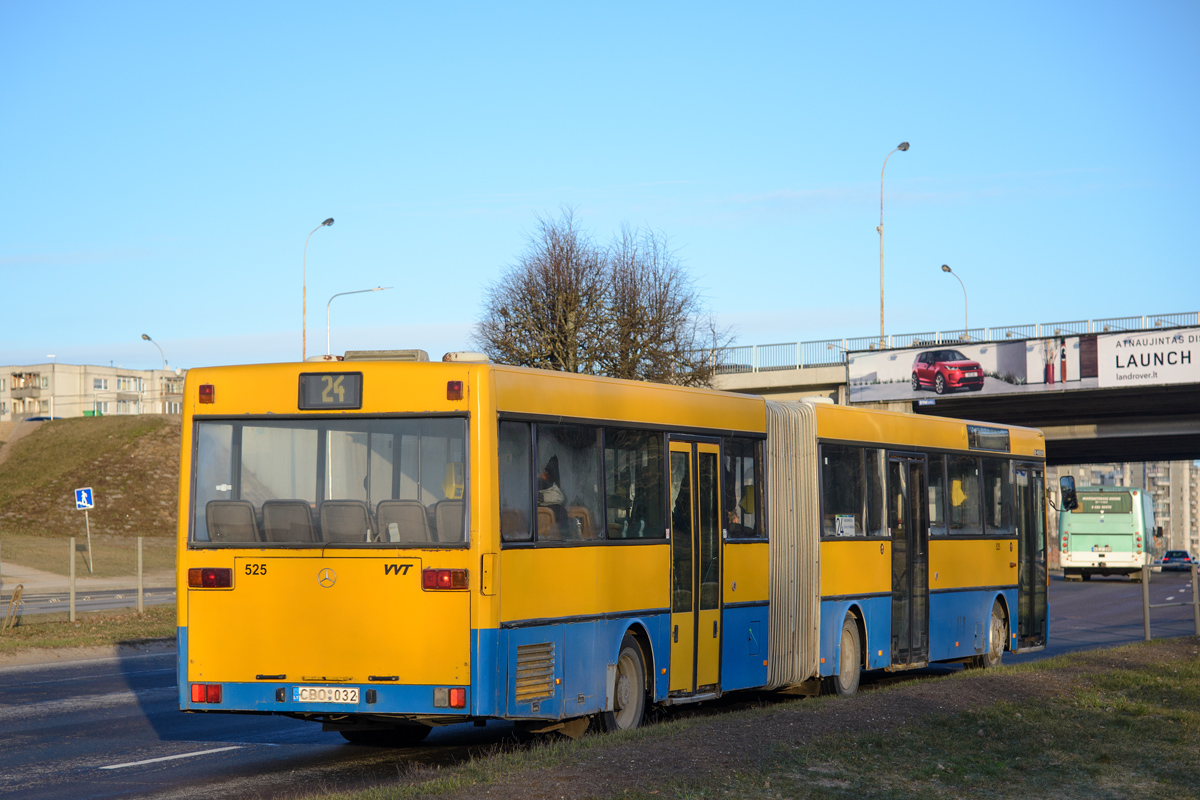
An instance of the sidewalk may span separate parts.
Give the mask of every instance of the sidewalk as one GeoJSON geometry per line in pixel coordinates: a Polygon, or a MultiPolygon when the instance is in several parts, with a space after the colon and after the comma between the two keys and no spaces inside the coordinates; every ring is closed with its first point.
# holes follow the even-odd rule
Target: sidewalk
{"type": "MultiPolygon", "coordinates": [[[[8,598],[18,585],[22,585],[24,596],[69,592],[69,579],[65,576],[15,564],[5,561],[0,564],[0,596],[8,598]]],[[[137,574],[107,578],[98,578],[76,573],[76,592],[82,592],[109,589],[135,589],[137,585],[137,574]]],[[[156,570],[143,572],[143,585],[145,589],[175,588],[175,570],[156,570]]]]}

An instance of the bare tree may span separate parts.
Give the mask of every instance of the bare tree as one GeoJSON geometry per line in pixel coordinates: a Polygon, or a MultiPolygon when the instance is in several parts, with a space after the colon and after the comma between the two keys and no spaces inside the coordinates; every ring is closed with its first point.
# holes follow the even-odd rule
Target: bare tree
{"type": "Polygon", "coordinates": [[[683,385],[710,385],[715,372],[714,351],[729,344],[731,335],[718,327],[663,233],[624,227],[607,248],[599,248],[580,229],[572,209],[564,208],[559,219],[540,218],[525,252],[488,291],[483,317],[473,333],[476,344],[496,362],[683,385]]]}
{"type": "Polygon", "coordinates": [[[530,235],[526,250],[488,290],[484,317],[478,324],[474,333],[475,340],[493,361],[570,372],[596,373],[600,365],[594,343],[603,339],[605,324],[604,254],[578,226],[572,208],[563,208],[559,219],[539,217],[537,230],[530,235]]]}

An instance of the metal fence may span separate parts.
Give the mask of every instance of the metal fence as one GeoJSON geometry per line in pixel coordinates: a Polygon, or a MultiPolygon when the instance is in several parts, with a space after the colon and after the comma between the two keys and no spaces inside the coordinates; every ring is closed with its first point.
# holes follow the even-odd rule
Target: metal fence
{"type": "Polygon", "coordinates": [[[1045,337],[1163,329],[1177,327],[1200,326],[1200,312],[1190,312],[1072,321],[888,335],[812,341],[729,347],[714,351],[712,355],[718,374],[745,373],[842,365],[846,363],[848,353],[854,352],[966,343],[1001,342],[1045,337]]]}

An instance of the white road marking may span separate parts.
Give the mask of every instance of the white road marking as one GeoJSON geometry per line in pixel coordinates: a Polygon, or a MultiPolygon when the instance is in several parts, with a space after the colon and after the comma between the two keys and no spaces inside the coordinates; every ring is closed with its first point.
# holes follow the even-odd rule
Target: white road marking
{"type": "Polygon", "coordinates": [[[229,751],[243,748],[240,744],[236,746],[232,746],[175,755],[120,764],[104,766],[99,768],[106,770],[117,769],[192,757],[229,751]]]}

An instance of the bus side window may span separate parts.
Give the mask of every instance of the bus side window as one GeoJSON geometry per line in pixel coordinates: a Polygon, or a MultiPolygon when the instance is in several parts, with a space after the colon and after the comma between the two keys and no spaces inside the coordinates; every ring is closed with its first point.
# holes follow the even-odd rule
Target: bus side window
{"type": "Polygon", "coordinates": [[[723,504],[724,512],[723,527],[729,538],[763,538],[767,535],[765,529],[765,515],[760,511],[761,461],[761,444],[758,440],[734,438],[723,441],[723,504]]]}
{"type": "Polygon", "coordinates": [[[866,535],[871,536],[888,535],[887,523],[884,517],[884,475],[885,463],[884,450],[877,448],[864,448],[863,453],[863,468],[864,472],[866,535]]]}
{"type": "Polygon", "coordinates": [[[841,445],[821,445],[822,536],[849,537],[865,535],[864,518],[864,490],[863,448],[841,445]]]}
{"type": "Polygon", "coordinates": [[[930,536],[944,536],[947,532],[945,509],[945,487],[946,483],[945,468],[945,456],[938,454],[929,455],[928,466],[928,515],[930,527],[930,536]]]}
{"type": "Polygon", "coordinates": [[[989,534],[1009,535],[1014,533],[1012,506],[1013,489],[1010,472],[1012,463],[1007,459],[987,457],[982,459],[983,471],[982,498],[986,529],[989,534]]]}
{"type": "Polygon", "coordinates": [[[976,535],[982,533],[982,517],[980,505],[980,483],[978,459],[973,456],[963,456],[953,455],[947,457],[948,498],[949,502],[948,516],[949,532],[953,535],[976,535]]]}
{"type": "Polygon", "coordinates": [[[529,423],[501,422],[499,428],[499,457],[498,461],[499,477],[501,539],[506,542],[527,541],[532,540],[532,489],[531,440],[529,423]]]}
{"type": "Polygon", "coordinates": [[[607,428],[605,432],[606,516],[607,537],[611,539],[650,538],[661,538],[665,537],[663,490],[664,484],[663,440],[661,434],[641,431],[607,428]]]}

